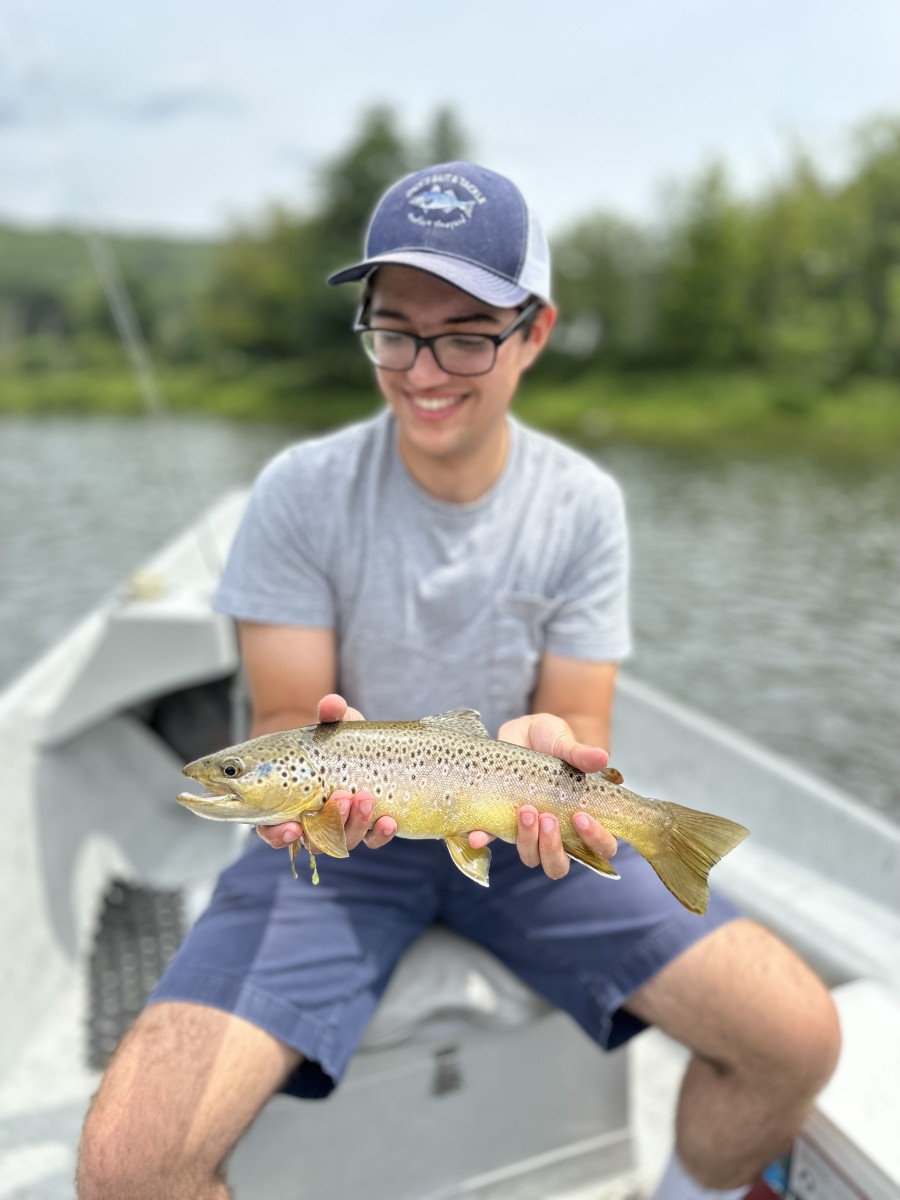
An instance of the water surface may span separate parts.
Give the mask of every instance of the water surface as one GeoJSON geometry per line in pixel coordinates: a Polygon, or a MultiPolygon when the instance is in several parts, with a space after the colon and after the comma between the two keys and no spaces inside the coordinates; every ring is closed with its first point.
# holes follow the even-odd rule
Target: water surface
{"type": "MultiPolygon", "coordinates": [[[[896,615],[900,590],[900,494],[888,468],[854,468],[803,460],[738,458],[612,445],[596,455],[625,487],[633,539],[633,603],[636,651],[627,669],[768,745],[900,819],[900,626],[896,615]]],[[[138,418],[0,418],[0,686],[82,616],[138,564],[224,491],[248,484],[264,461],[298,431],[274,425],[182,418],[165,425],[138,418]]]]}

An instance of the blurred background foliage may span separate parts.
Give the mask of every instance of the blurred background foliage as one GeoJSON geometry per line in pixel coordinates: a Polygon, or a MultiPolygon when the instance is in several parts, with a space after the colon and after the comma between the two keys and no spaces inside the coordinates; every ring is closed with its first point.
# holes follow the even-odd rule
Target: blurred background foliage
{"type": "MultiPolygon", "coordinates": [[[[737,196],[721,161],[671,190],[663,223],[650,227],[598,210],[552,236],[560,322],[551,346],[533,373],[528,392],[533,408],[551,424],[590,431],[597,397],[630,396],[693,394],[696,403],[726,389],[734,410],[789,414],[807,414],[854,390],[897,420],[895,385],[900,367],[900,120],[882,118],[855,132],[853,167],[841,182],[828,181],[806,154],[797,150],[779,180],[753,199],[737,196]]],[[[310,211],[274,207],[219,242],[114,236],[108,240],[173,407],[329,423],[371,405],[370,371],[348,336],[354,290],[325,287],[327,273],[357,258],[372,200],[402,173],[428,163],[473,155],[472,145],[451,111],[439,111],[420,141],[403,136],[393,111],[381,106],[365,113],[349,146],[322,166],[310,211]]],[[[75,231],[29,231],[0,227],[0,409],[134,409],[138,396],[82,237],[75,231]]],[[[652,419],[666,424],[665,406],[652,419]]]]}

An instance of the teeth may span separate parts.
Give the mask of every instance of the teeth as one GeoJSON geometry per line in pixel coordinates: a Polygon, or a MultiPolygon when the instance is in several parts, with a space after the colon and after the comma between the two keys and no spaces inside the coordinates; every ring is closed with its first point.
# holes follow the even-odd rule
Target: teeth
{"type": "Polygon", "coordinates": [[[456,397],[443,398],[429,397],[414,397],[413,402],[416,407],[422,408],[428,411],[438,411],[446,409],[456,403],[456,397]]]}

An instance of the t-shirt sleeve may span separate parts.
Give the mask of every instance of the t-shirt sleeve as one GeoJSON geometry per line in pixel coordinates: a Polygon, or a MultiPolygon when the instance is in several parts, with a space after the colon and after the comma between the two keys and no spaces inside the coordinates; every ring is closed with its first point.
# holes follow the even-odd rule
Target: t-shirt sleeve
{"type": "Polygon", "coordinates": [[[621,490],[611,477],[604,474],[580,491],[578,510],[572,535],[573,550],[562,581],[560,600],[546,631],[545,651],[562,656],[599,661],[619,661],[628,656],[632,647],[629,608],[629,545],[624,501],[621,490]]]}
{"type": "Polygon", "coordinates": [[[229,554],[212,606],[240,620],[264,623],[331,628],[335,627],[335,608],[333,590],[326,575],[322,558],[322,516],[313,494],[308,496],[295,448],[279,455],[264,469],[253,488],[248,504],[229,554]],[[319,531],[318,546],[310,536],[310,529],[319,531]]]}

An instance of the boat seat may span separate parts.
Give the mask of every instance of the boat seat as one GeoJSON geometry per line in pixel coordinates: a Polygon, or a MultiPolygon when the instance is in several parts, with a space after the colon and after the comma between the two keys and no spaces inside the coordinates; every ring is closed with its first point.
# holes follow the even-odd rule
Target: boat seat
{"type": "Polygon", "coordinates": [[[441,926],[434,926],[419,936],[401,960],[362,1041],[362,1051],[380,1050],[409,1041],[453,1040],[472,1029],[508,1029],[527,1024],[553,1011],[550,1005],[487,950],[441,926]]]}

